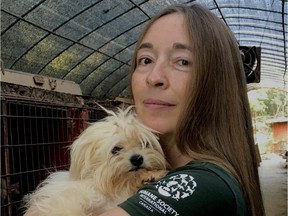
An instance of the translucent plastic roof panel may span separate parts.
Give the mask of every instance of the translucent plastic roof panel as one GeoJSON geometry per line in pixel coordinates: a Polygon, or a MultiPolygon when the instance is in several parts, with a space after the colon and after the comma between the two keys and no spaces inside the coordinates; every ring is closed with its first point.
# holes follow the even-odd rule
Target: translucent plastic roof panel
{"type": "MultiPolygon", "coordinates": [[[[35,43],[37,41],[34,41],[33,45],[29,47],[23,55],[18,56],[18,57],[10,67],[14,67],[12,68],[16,70],[27,71],[33,73],[38,74],[42,73],[42,70],[51,62],[64,50],[71,45],[72,45],[72,42],[54,35],[50,34],[51,35],[46,35],[39,40],[35,43]]],[[[5,65],[7,66],[7,61],[5,65]]]]}
{"type": "Polygon", "coordinates": [[[84,59],[78,63],[79,64],[72,69],[71,69],[64,79],[72,80],[76,82],[77,83],[81,83],[93,70],[98,67],[109,59],[110,58],[98,52],[94,52],[88,56],[84,59]]]}
{"type": "Polygon", "coordinates": [[[232,1],[216,0],[218,1],[199,1],[208,7],[220,18],[224,21],[234,33],[235,36],[240,46],[252,46],[261,47],[261,83],[267,86],[286,87],[287,71],[287,11],[287,0],[286,2],[271,0],[258,0],[250,1],[246,0],[232,1]]]}
{"type": "MultiPolygon", "coordinates": [[[[155,13],[167,6],[176,3],[191,4],[194,0],[71,0],[67,1],[59,0],[1,0],[1,58],[6,68],[73,81],[81,86],[83,95],[103,99],[129,96],[129,69],[136,41],[143,27],[155,13]]],[[[205,6],[222,19],[233,32],[240,46],[252,46],[261,47],[261,80],[260,84],[282,88],[286,85],[285,81],[287,69],[287,1],[275,0],[195,0],[205,6]]]]}
{"type": "MultiPolygon", "coordinates": [[[[93,95],[98,98],[103,98],[107,97],[107,92],[109,92],[111,88],[112,87],[114,86],[119,89],[121,87],[120,84],[118,86],[119,81],[120,81],[127,78],[129,74],[129,68],[127,65],[123,65],[115,70],[114,72],[109,75],[101,82],[96,85],[92,92],[93,95]]],[[[114,97],[116,96],[117,98],[117,95],[114,95],[114,97]]],[[[122,89],[124,87],[123,85],[122,89]]],[[[112,94],[112,92],[109,93],[112,94]]]]}
{"type": "Polygon", "coordinates": [[[81,85],[84,95],[86,95],[94,90],[95,88],[115,71],[121,67],[122,63],[113,59],[110,58],[98,67],[93,71],[82,81],[80,85],[81,85]]]}
{"type": "Polygon", "coordinates": [[[77,65],[79,61],[81,61],[87,57],[92,51],[89,49],[80,45],[76,44],[74,44],[74,45],[70,47],[63,52],[52,60],[45,68],[43,68],[40,74],[43,75],[55,77],[61,79],[66,76],[68,72],[77,65]]]}
{"type": "Polygon", "coordinates": [[[13,66],[20,56],[21,56],[26,53],[26,51],[32,47],[35,43],[35,41],[38,41],[45,36],[46,32],[27,23],[22,21],[18,21],[5,32],[6,33],[1,36],[1,56],[5,61],[5,65],[9,67],[13,66]]]}

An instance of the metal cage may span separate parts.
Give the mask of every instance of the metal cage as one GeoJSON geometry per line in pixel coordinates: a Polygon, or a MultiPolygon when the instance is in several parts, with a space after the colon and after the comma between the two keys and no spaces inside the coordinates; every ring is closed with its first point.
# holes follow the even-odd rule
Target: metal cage
{"type": "Polygon", "coordinates": [[[41,102],[30,99],[1,97],[1,215],[6,216],[10,216],[23,215],[22,199],[29,193],[33,191],[36,187],[51,171],[67,169],[69,162],[69,151],[68,147],[87,126],[89,121],[93,122],[106,116],[106,113],[98,108],[88,107],[81,105],[69,106],[54,104],[51,102],[41,102]]]}

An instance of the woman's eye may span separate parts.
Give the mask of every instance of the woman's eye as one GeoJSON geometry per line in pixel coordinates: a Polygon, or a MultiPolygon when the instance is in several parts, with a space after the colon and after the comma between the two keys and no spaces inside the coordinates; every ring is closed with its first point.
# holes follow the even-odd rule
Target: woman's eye
{"type": "Polygon", "coordinates": [[[182,60],[177,61],[179,62],[179,65],[184,66],[189,66],[190,64],[191,63],[187,60],[182,59],[182,60]]]}
{"type": "Polygon", "coordinates": [[[143,58],[140,58],[138,62],[138,64],[143,65],[149,64],[153,61],[149,58],[145,58],[147,57],[143,58]]]}
{"type": "Polygon", "coordinates": [[[122,148],[123,147],[115,146],[111,151],[112,154],[114,155],[118,153],[119,153],[119,152],[122,148]]]}

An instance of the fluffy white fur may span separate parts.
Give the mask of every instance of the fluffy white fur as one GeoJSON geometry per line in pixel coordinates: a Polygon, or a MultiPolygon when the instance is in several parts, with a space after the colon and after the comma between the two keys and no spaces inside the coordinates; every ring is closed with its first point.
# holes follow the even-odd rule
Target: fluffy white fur
{"type": "Polygon", "coordinates": [[[26,215],[33,216],[72,216],[97,215],[111,208],[124,201],[138,190],[144,184],[160,178],[165,175],[167,166],[161,147],[156,136],[152,130],[143,125],[129,107],[125,110],[119,109],[117,113],[107,110],[106,111],[109,115],[101,121],[94,123],[85,130],[71,146],[71,163],[69,171],[60,171],[53,173],[42,183],[38,187],[35,192],[27,196],[26,201],[26,207],[29,209],[26,215]]]}

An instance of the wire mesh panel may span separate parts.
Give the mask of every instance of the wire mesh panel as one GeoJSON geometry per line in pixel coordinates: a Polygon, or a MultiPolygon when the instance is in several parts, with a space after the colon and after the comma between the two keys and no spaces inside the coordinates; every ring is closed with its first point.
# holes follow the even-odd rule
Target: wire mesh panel
{"type": "Polygon", "coordinates": [[[14,216],[23,214],[21,206],[23,197],[34,190],[39,183],[52,171],[59,170],[64,170],[68,168],[69,158],[69,151],[68,147],[76,138],[88,125],[88,121],[95,121],[105,116],[105,113],[92,108],[58,106],[53,104],[45,103],[38,103],[31,101],[12,100],[1,98],[1,194],[1,215],[14,216]],[[93,119],[88,119],[90,114],[93,119]]]}

